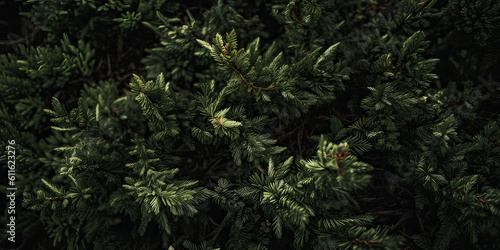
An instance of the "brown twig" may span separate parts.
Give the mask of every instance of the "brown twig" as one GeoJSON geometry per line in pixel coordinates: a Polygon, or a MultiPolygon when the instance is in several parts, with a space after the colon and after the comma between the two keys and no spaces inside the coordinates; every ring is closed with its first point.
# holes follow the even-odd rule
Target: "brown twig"
{"type": "Polygon", "coordinates": [[[419,214],[417,214],[417,216],[419,223],[420,228],[422,232],[422,233],[426,233],[425,232],[423,225],[423,222],[419,214]]]}
{"type": "Polygon", "coordinates": [[[491,202],[489,200],[479,199],[477,200],[479,201],[486,204],[490,204],[491,202]]]}
{"type": "Polygon", "coordinates": [[[235,66],[231,66],[234,71],[239,74],[241,78],[245,83],[247,85],[250,87],[249,89],[249,93],[251,91],[252,87],[245,77],[242,74],[235,66]]]}
{"type": "Polygon", "coordinates": [[[365,245],[370,247],[374,245],[373,244],[377,243],[379,241],[373,240],[361,240],[357,238],[352,240],[351,241],[351,242],[357,245],[365,245]]]}
{"type": "Polygon", "coordinates": [[[19,38],[19,39],[7,41],[0,41],[0,45],[11,45],[19,43],[25,41],[27,41],[27,38],[19,38]]]}
{"type": "Polygon", "coordinates": [[[267,88],[253,86],[243,75],[235,66],[231,66],[232,69],[237,73],[238,73],[241,78],[245,83],[248,87],[249,85],[248,92],[251,92],[252,88],[257,88],[263,90],[270,90],[275,88],[274,84],[269,87],[265,87],[267,88]]]}
{"type": "Polygon", "coordinates": [[[219,117],[214,117],[214,118],[217,122],[218,124],[222,126],[222,123],[219,119],[219,117]]]}

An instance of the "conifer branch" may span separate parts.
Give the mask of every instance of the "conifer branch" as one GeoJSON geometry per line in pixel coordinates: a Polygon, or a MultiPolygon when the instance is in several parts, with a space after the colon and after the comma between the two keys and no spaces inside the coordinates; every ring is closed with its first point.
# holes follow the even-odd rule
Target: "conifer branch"
{"type": "Polygon", "coordinates": [[[237,69],[236,68],[234,65],[231,65],[232,69],[237,73],[249,88],[248,87],[248,92],[252,92],[251,91],[253,87],[246,79],[241,72],[237,69]]]}
{"type": "MultiPolygon", "coordinates": [[[[23,32],[39,29],[29,23],[43,23],[46,36],[34,46],[3,46],[0,55],[0,138],[7,138],[9,154],[0,154],[0,159],[11,166],[18,154],[22,167],[9,170],[9,180],[13,178],[28,213],[15,213],[17,235],[27,236],[26,243],[35,242],[39,248],[90,249],[262,249],[365,249],[454,249],[464,245],[484,249],[499,249],[500,213],[500,122],[497,98],[486,98],[474,81],[498,68],[498,30],[500,2],[492,0],[406,1],[323,1],[255,1],[219,1],[212,6],[197,7],[175,1],[128,0],[124,1],[80,1],[30,0],[22,22],[23,32]],[[22,226],[33,220],[44,232],[34,240],[22,226]],[[271,11],[278,22],[267,22],[271,11]],[[449,62],[438,68],[438,60],[449,62]],[[189,9],[201,10],[192,16],[189,9]]],[[[26,39],[0,41],[0,45],[12,45],[26,39]]],[[[488,84],[487,92],[500,91],[495,84],[488,84]]],[[[10,30],[15,22],[0,20],[10,30]]]]}

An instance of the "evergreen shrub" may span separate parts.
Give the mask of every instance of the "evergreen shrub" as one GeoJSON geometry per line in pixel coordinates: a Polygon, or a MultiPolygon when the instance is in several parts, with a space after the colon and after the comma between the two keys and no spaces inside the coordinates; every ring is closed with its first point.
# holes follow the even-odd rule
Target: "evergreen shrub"
{"type": "Polygon", "coordinates": [[[500,249],[500,61],[500,2],[495,0],[260,0],[256,1],[78,0],[10,0],[0,5],[5,11],[0,18],[0,101],[1,189],[7,196],[15,185],[15,214],[9,208],[9,197],[1,198],[2,249],[367,249],[500,249]],[[15,181],[8,179],[9,152],[15,147],[15,181]],[[15,215],[15,239],[8,231],[11,215],[15,215]]]}

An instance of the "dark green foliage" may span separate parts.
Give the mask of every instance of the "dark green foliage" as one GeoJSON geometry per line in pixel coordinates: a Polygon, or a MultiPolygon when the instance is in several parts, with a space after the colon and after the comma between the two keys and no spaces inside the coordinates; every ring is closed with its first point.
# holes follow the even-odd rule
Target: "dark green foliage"
{"type": "MultiPolygon", "coordinates": [[[[0,55],[0,144],[5,153],[8,140],[16,140],[17,246],[3,239],[1,247],[23,247],[27,249],[416,249],[495,249],[500,247],[500,127],[498,70],[500,6],[496,1],[429,0],[287,1],[214,1],[114,0],[67,1],[33,0],[19,4],[25,18],[22,23],[42,32],[11,43],[24,43],[0,55]]],[[[4,226],[8,220],[6,208],[0,221],[4,226]]],[[[7,190],[7,179],[0,180],[2,190],[7,190]]],[[[7,155],[1,152],[0,161],[7,162],[7,155]]]]}
{"type": "Polygon", "coordinates": [[[499,27],[497,25],[500,20],[498,13],[500,13],[500,2],[489,0],[468,1],[460,0],[455,0],[453,1],[449,1],[448,5],[445,10],[450,22],[452,22],[458,31],[464,31],[471,36],[478,45],[485,46],[493,41],[498,35],[498,31],[499,27]]]}
{"type": "Polygon", "coordinates": [[[94,55],[94,50],[87,44],[80,39],[77,46],[72,45],[69,39],[65,34],[61,42],[62,47],[57,46],[53,48],[47,47],[20,47],[19,56],[12,54],[4,54],[0,56],[0,71],[1,69],[0,96],[7,106],[8,110],[12,110],[14,115],[25,129],[32,128],[39,129],[46,120],[43,116],[42,108],[48,104],[51,95],[58,96],[73,92],[68,88],[73,88],[78,85],[78,77],[85,77],[90,75],[94,61],[92,58],[94,55]]]}

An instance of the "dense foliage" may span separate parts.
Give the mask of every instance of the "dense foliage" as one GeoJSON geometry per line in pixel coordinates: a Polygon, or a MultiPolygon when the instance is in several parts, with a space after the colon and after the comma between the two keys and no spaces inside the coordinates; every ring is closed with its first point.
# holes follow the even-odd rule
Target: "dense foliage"
{"type": "Polygon", "coordinates": [[[9,195],[7,173],[9,141],[16,140],[16,242],[11,242],[5,225],[9,223],[8,199],[2,199],[2,246],[23,249],[423,249],[500,249],[500,82],[500,2],[493,0],[342,0],[178,1],[156,0],[10,0],[1,5],[5,11],[0,17],[0,136],[2,171],[1,190],[9,195]]]}

